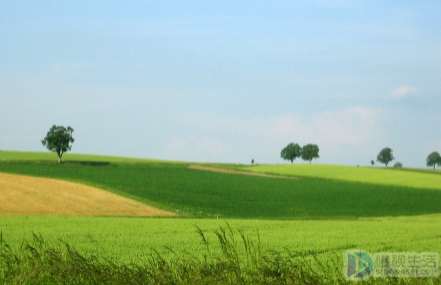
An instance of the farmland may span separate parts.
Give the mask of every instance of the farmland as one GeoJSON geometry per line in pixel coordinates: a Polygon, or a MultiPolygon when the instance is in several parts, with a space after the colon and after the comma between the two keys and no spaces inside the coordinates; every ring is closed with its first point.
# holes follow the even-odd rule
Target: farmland
{"type": "Polygon", "coordinates": [[[275,165],[239,166],[241,167],[229,166],[232,168],[258,173],[274,174],[288,176],[304,177],[330,179],[343,181],[347,181],[383,185],[411,187],[441,190],[441,173],[437,171],[426,170],[422,171],[395,169],[391,168],[387,169],[383,168],[342,166],[330,165],[300,164],[288,165],[275,165]]]}
{"type": "Polygon", "coordinates": [[[80,184],[57,180],[0,173],[0,215],[46,215],[101,216],[174,216],[174,214],[156,209],[139,202],[96,188],[80,184]]]}
{"type": "MultiPolygon", "coordinates": [[[[173,213],[179,209],[179,216],[167,218],[106,217],[69,217],[61,212],[58,216],[40,216],[30,213],[12,216],[2,216],[0,220],[1,239],[9,245],[12,252],[0,247],[0,266],[2,256],[28,248],[20,246],[24,240],[31,241],[34,233],[44,238],[44,246],[60,248],[65,243],[86,255],[91,254],[112,262],[117,265],[132,264],[140,266],[154,262],[176,258],[190,264],[206,256],[206,247],[196,229],[201,229],[212,249],[211,254],[225,252],[225,247],[218,243],[220,228],[231,228],[236,235],[237,252],[242,256],[248,256],[241,245],[241,232],[263,246],[262,252],[290,253],[311,261],[311,257],[334,267],[327,274],[334,274],[340,284],[343,280],[340,271],[342,251],[358,247],[373,252],[382,251],[441,252],[441,192],[438,188],[429,186],[441,175],[406,171],[375,169],[379,173],[383,171],[382,181],[395,181],[392,186],[381,182],[376,175],[366,175],[364,168],[349,168],[309,165],[291,167],[314,169],[285,173],[275,166],[238,167],[245,171],[253,171],[293,176],[297,179],[235,175],[188,168],[188,163],[151,160],[115,158],[79,155],[66,155],[63,165],[58,165],[52,156],[36,153],[31,155],[32,159],[26,160],[24,154],[0,152],[7,160],[0,164],[0,173],[6,173],[63,180],[95,187],[173,213]],[[422,183],[419,177],[433,176],[435,180],[421,187],[401,183],[396,177],[408,174],[422,183]]],[[[292,264],[286,268],[272,267],[276,261],[267,256],[272,263],[271,270],[296,274],[292,264]]],[[[244,277],[259,274],[244,270],[244,277]]],[[[234,275],[231,280],[245,280],[234,275]]],[[[218,265],[209,263],[208,269],[218,265]]],[[[190,265],[199,268],[202,263],[190,265]]],[[[431,280],[440,283],[441,278],[431,280]]]]}
{"type": "MultiPolygon", "coordinates": [[[[196,231],[195,225],[205,231],[210,242],[215,243],[215,237],[211,232],[226,225],[224,220],[164,218],[151,218],[147,219],[135,218],[72,217],[2,217],[0,224],[4,239],[17,247],[23,239],[32,240],[32,231],[40,234],[50,243],[57,243],[58,239],[62,239],[83,252],[90,250],[105,250],[107,257],[118,258],[122,263],[139,262],[148,257],[152,249],[156,249],[162,254],[166,255],[171,253],[164,247],[196,253],[202,251],[201,240],[196,231]]],[[[253,238],[257,238],[257,231],[264,249],[272,249],[280,251],[285,247],[306,255],[317,253],[324,255],[349,248],[361,248],[372,251],[441,251],[441,215],[430,215],[407,218],[376,218],[352,221],[299,221],[253,220],[236,219],[226,220],[234,230],[240,229],[253,238]]]]}
{"type": "Polygon", "coordinates": [[[149,162],[143,163],[111,163],[66,161],[62,166],[47,161],[23,162],[0,163],[0,172],[4,172],[59,179],[88,184],[147,204],[157,208],[172,212],[178,209],[181,216],[188,217],[215,218],[290,219],[324,219],[393,216],[435,214],[440,212],[441,191],[427,189],[348,182],[304,177],[293,180],[225,174],[186,168],[187,164],[149,162]]]}

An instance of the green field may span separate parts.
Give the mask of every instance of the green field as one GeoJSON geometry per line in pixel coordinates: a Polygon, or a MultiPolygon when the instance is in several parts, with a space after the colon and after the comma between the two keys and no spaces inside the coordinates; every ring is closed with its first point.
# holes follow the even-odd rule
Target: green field
{"type": "Polygon", "coordinates": [[[189,169],[186,164],[156,162],[136,163],[110,163],[87,161],[68,161],[60,166],[53,162],[45,161],[30,162],[26,161],[0,163],[0,172],[12,173],[61,179],[88,184],[134,199],[165,210],[174,211],[179,209],[181,215],[186,217],[268,219],[326,219],[389,216],[419,215],[440,213],[441,191],[426,189],[358,183],[305,177],[293,180],[237,175],[189,169]]]}
{"type": "Polygon", "coordinates": [[[268,165],[229,167],[236,169],[253,172],[289,176],[319,178],[376,184],[381,185],[387,185],[400,186],[441,190],[441,176],[439,171],[423,170],[413,170],[386,168],[358,167],[330,165],[302,164],[295,164],[291,165],[268,165]]]}
{"type": "MultiPolygon", "coordinates": [[[[113,163],[126,163],[149,162],[166,162],[173,163],[175,162],[169,161],[152,159],[134,158],[111,156],[81,154],[77,154],[65,153],[62,158],[62,162],[90,162],[113,163]]],[[[0,162],[5,160],[5,162],[16,161],[46,161],[50,162],[55,163],[57,159],[57,155],[53,153],[49,152],[30,152],[8,151],[4,151],[0,150],[0,162]]]]}
{"type": "Polygon", "coordinates": [[[116,257],[123,263],[133,262],[138,263],[149,256],[152,249],[157,249],[162,255],[171,253],[164,247],[196,253],[203,251],[201,239],[196,232],[195,225],[207,233],[208,240],[215,245],[216,237],[211,233],[220,227],[226,227],[227,221],[234,230],[243,229],[245,233],[253,238],[257,238],[257,231],[265,249],[283,250],[285,248],[305,255],[320,254],[325,256],[351,248],[362,248],[373,252],[378,251],[436,251],[441,252],[441,215],[435,215],[406,218],[380,218],[352,221],[292,221],[248,220],[239,219],[229,220],[162,218],[133,218],[75,217],[3,217],[0,221],[0,228],[4,239],[17,247],[23,239],[32,240],[32,232],[41,234],[49,243],[56,243],[60,238],[83,252],[93,249],[97,250],[104,249],[107,257],[116,257]]]}
{"type": "MultiPolygon", "coordinates": [[[[215,252],[224,252],[214,231],[231,226],[236,235],[238,255],[248,256],[241,246],[240,229],[256,242],[260,241],[264,252],[287,252],[307,259],[314,264],[312,257],[333,267],[326,272],[341,276],[341,256],[346,249],[360,248],[373,252],[383,251],[396,252],[441,252],[441,191],[435,186],[440,173],[316,165],[291,165],[236,167],[242,170],[296,176],[298,179],[281,179],[229,174],[189,169],[188,164],[153,160],[139,160],[80,155],[67,155],[63,165],[57,165],[55,154],[2,152],[0,155],[8,158],[0,164],[0,172],[61,179],[91,185],[170,211],[180,210],[179,218],[67,217],[22,216],[0,217],[1,240],[6,241],[14,252],[21,252],[23,240],[32,240],[33,233],[40,234],[48,245],[61,245],[60,240],[74,247],[81,253],[95,255],[118,264],[151,264],[151,258],[159,253],[162,257],[153,261],[155,265],[163,256],[167,260],[177,257],[206,258],[206,247],[196,230],[196,226],[202,229],[215,252]]],[[[441,284],[441,277],[434,279],[409,279],[402,284],[441,284]]],[[[309,283],[316,284],[323,278],[325,284],[344,283],[343,279],[326,279],[324,275],[309,283]]],[[[2,255],[5,259],[9,250],[0,246],[0,270],[2,265],[2,255]]],[[[183,269],[175,264],[167,274],[175,274],[183,269]]],[[[244,276],[257,274],[250,269],[244,276]]],[[[233,280],[244,280],[228,276],[229,283],[233,280]]],[[[386,279],[385,284],[396,283],[392,280],[386,279]]],[[[30,261],[29,270],[36,270],[30,261]]],[[[288,273],[294,265],[289,262],[288,273]]],[[[278,270],[283,270],[276,266],[271,268],[278,270]]]]}

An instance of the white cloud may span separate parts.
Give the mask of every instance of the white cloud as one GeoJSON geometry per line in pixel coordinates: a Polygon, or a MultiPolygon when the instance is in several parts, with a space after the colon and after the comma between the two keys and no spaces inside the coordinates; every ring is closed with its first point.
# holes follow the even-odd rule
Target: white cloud
{"type": "Polygon", "coordinates": [[[391,93],[391,97],[394,99],[402,99],[410,96],[414,96],[418,95],[418,91],[417,89],[413,87],[404,86],[402,87],[394,88],[391,93]]]}

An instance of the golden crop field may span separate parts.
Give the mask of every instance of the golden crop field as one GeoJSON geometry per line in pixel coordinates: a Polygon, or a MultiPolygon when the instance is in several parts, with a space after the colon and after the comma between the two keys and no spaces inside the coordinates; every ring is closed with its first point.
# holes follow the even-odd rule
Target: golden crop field
{"type": "Polygon", "coordinates": [[[34,215],[89,216],[147,216],[151,217],[170,216],[174,216],[174,214],[148,206],[139,202],[96,188],[70,182],[51,179],[31,177],[0,173],[0,215],[34,215]]]}

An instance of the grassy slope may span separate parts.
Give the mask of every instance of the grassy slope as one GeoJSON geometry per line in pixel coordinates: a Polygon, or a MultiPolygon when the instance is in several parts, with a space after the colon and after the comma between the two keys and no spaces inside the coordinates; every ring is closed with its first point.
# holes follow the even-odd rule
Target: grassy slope
{"type": "MultiPolygon", "coordinates": [[[[90,162],[113,163],[129,163],[144,162],[142,163],[151,162],[162,162],[175,163],[172,161],[170,161],[151,159],[133,158],[112,156],[94,155],[80,154],[64,153],[62,160],[67,162],[71,162],[75,161],[80,162],[90,162]]],[[[0,162],[5,158],[6,162],[13,161],[44,161],[57,162],[57,154],[49,152],[28,152],[8,151],[4,151],[0,150],[0,162]]]]}
{"type": "MultiPolygon", "coordinates": [[[[41,234],[47,242],[53,244],[61,239],[76,247],[83,252],[96,250],[105,252],[108,257],[118,257],[121,262],[141,262],[147,258],[153,248],[166,255],[171,253],[164,247],[195,253],[201,252],[202,248],[200,237],[196,234],[195,224],[207,233],[226,225],[224,220],[175,219],[107,218],[75,217],[4,217],[0,221],[0,230],[5,240],[15,247],[19,246],[24,237],[30,241],[33,232],[41,234]]],[[[265,249],[281,250],[285,248],[307,255],[317,253],[324,253],[324,257],[332,257],[332,251],[340,255],[348,248],[360,248],[373,252],[382,251],[441,252],[441,220],[439,215],[402,218],[375,219],[358,221],[293,221],[229,220],[228,222],[234,230],[243,229],[245,233],[256,239],[258,230],[261,242],[265,249]]],[[[216,237],[212,234],[208,234],[209,242],[215,243],[216,237]]]]}
{"type": "MultiPolygon", "coordinates": [[[[352,211],[375,217],[378,213],[410,215],[415,214],[418,207],[431,207],[439,213],[440,191],[371,185],[308,178],[290,181],[294,184],[283,184],[283,180],[220,174],[185,169],[183,165],[176,164],[88,163],[67,163],[61,167],[47,162],[32,163],[24,162],[18,164],[0,163],[0,171],[66,179],[97,185],[145,200],[154,200],[173,207],[185,202],[190,206],[199,205],[210,211],[227,207],[229,212],[237,214],[246,209],[247,217],[255,217],[262,213],[271,214],[265,218],[279,218],[281,213],[292,213],[292,209],[321,212],[333,219],[343,212],[347,214],[352,211]],[[248,215],[253,208],[257,212],[248,215]]],[[[153,247],[163,254],[171,254],[165,247],[197,253],[202,251],[199,237],[195,232],[193,224],[210,231],[225,225],[222,220],[204,219],[145,219],[131,218],[1,217],[0,222],[0,233],[13,247],[18,248],[23,238],[31,239],[31,232],[40,233],[50,243],[56,243],[58,239],[65,240],[83,252],[104,252],[106,256],[125,262],[143,263],[153,247]]],[[[367,218],[349,221],[306,221],[228,220],[234,229],[242,228],[253,237],[257,229],[264,248],[278,250],[285,248],[306,254],[317,253],[323,258],[331,258],[334,251],[340,256],[345,249],[362,248],[371,252],[386,251],[431,252],[441,252],[441,215],[390,218],[367,218]]],[[[94,162],[98,160],[87,157],[81,161],[94,162]]],[[[216,239],[212,233],[209,237],[210,243],[216,239]]]]}
{"type": "Polygon", "coordinates": [[[332,179],[356,182],[369,183],[384,185],[406,186],[410,187],[432,189],[441,189],[441,175],[436,171],[432,173],[428,171],[414,171],[416,170],[406,171],[393,169],[341,166],[334,165],[298,164],[292,165],[270,165],[246,166],[234,167],[236,169],[262,173],[319,178],[332,179]]]}
{"type": "Polygon", "coordinates": [[[90,184],[146,203],[152,206],[171,211],[179,209],[181,215],[196,217],[214,217],[218,215],[222,218],[296,219],[315,218],[325,219],[409,215],[440,213],[441,191],[385,186],[306,178],[293,180],[234,175],[189,169],[184,164],[154,163],[115,163],[107,164],[67,162],[61,166],[54,163],[44,162],[33,163],[27,162],[18,162],[14,163],[0,163],[0,171],[14,173],[62,179],[90,184]]]}

